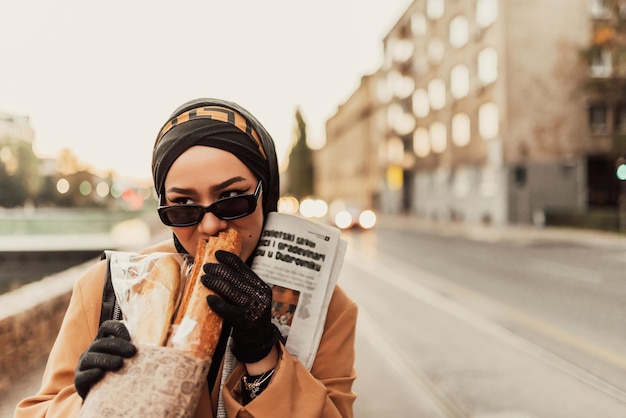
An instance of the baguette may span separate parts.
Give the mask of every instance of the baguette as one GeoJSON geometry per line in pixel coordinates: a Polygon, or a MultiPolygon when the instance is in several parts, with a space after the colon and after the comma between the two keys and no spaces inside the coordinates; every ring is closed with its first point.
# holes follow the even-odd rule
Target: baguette
{"type": "Polygon", "coordinates": [[[147,277],[132,288],[138,296],[136,300],[137,316],[141,322],[135,332],[134,341],[138,344],[161,346],[165,344],[178,300],[181,286],[180,273],[180,265],[176,255],[168,255],[156,259],[147,277]]]}
{"type": "Polygon", "coordinates": [[[181,301],[172,328],[172,332],[166,345],[202,359],[210,359],[215,351],[222,329],[222,318],[210,309],[206,300],[207,296],[214,293],[202,284],[200,278],[203,274],[203,265],[207,263],[213,263],[217,262],[214,255],[216,250],[223,250],[231,252],[237,255],[241,254],[242,240],[234,229],[230,228],[207,240],[198,240],[193,267],[185,285],[181,301]]]}

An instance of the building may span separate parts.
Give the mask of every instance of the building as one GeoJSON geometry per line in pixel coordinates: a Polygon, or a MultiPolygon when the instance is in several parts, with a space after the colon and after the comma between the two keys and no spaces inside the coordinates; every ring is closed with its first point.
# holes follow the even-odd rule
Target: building
{"type": "Polygon", "coordinates": [[[34,131],[30,123],[29,117],[0,112],[0,186],[0,206],[6,206],[10,207],[31,204],[30,198],[35,194],[39,186],[38,167],[38,161],[33,151],[34,131]]]}
{"type": "Polygon", "coordinates": [[[17,150],[24,147],[32,150],[35,134],[28,116],[15,115],[3,112],[0,112],[0,161],[5,164],[6,170],[10,172],[17,170],[18,160],[18,154],[17,150]]]}
{"type": "Polygon", "coordinates": [[[323,148],[314,152],[313,157],[315,177],[314,181],[315,195],[329,202],[338,199],[367,208],[380,207],[379,194],[383,187],[381,178],[382,170],[379,148],[386,133],[385,108],[376,100],[376,88],[380,81],[375,74],[362,77],[360,86],[326,123],[326,142],[323,148]]]}
{"type": "Polygon", "coordinates": [[[589,80],[605,79],[613,75],[617,64],[600,48],[591,48],[590,66],[581,58],[610,16],[609,1],[595,0],[546,1],[460,0],[415,0],[383,40],[385,62],[376,73],[364,78],[359,88],[327,123],[327,148],[319,185],[330,185],[326,198],[360,193],[384,212],[413,214],[424,218],[489,224],[538,223],[563,211],[576,212],[617,205],[619,186],[614,174],[615,129],[620,129],[619,115],[626,114],[626,107],[602,102],[603,96],[594,96],[588,89],[589,80]],[[368,178],[359,185],[349,180],[339,185],[349,167],[358,179],[368,178]],[[365,163],[347,162],[361,153],[368,155],[365,163]],[[379,174],[376,180],[365,176],[364,165],[379,174]]]}

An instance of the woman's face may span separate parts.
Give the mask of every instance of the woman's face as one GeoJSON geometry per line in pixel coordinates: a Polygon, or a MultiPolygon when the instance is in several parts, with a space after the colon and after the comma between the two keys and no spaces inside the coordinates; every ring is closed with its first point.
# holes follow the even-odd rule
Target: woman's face
{"type": "MultiPolygon", "coordinates": [[[[231,153],[220,149],[204,146],[193,146],[184,152],[172,165],[165,179],[165,204],[169,205],[195,203],[200,205],[207,206],[222,198],[242,194],[253,194],[259,181],[248,168],[236,157],[231,153]]],[[[185,227],[170,227],[184,247],[194,257],[198,239],[207,239],[230,227],[236,230],[243,240],[242,252],[239,257],[244,260],[248,259],[255,249],[261,233],[264,219],[262,208],[263,193],[260,195],[255,212],[243,218],[227,221],[219,219],[212,212],[205,213],[199,224],[185,227]]]]}

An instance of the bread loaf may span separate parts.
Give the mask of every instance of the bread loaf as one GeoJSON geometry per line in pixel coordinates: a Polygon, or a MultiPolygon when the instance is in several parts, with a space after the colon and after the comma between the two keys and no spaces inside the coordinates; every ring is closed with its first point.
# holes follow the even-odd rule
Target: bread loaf
{"type": "Polygon", "coordinates": [[[155,260],[151,269],[147,276],[133,287],[133,291],[138,296],[135,300],[135,307],[139,323],[135,331],[134,342],[138,344],[161,346],[165,344],[179,296],[181,283],[180,276],[180,265],[176,255],[166,255],[155,260]]]}
{"type": "Polygon", "coordinates": [[[168,340],[167,345],[202,359],[206,359],[212,357],[220,337],[222,326],[222,319],[210,309],[206,300],[207,296],[214,293],[201,283],[200,279],[203,274],[203,265],[207,263],[213,263],[217,262],[214,255],[216,250],[224,250],[240,255],[242,244],[241,239],[234,229],[230,228],[211,238],[207,241],[201,239],[197,244],[193,267],[187,280],[180,304],[172,328],[172,332],[168,340]]]}

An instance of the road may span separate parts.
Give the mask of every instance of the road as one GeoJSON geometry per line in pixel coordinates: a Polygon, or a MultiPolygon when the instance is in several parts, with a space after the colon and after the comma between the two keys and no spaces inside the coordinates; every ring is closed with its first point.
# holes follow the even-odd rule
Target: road
{"type": "Polygon", "coordinates": [[[398,417],[626,417],[626,315],[625,296],[626,246],[623,240],[604,241],[578,234],[575,240],[564,234],[548,239],[539,235],[520,234],[498,237],[488,234],[473,235],[409,230],[402,224],[395,229],[379,228],[375,231],[348,233],[349,249],[339,283],[359,304],[360,312],[357,342],[357,369],[360,373],[354,387],[359,395],[355,408],[357,417],[393,416],[398,417]]]}
{"type": "MultiPolygon", "coordinates": [[[[626,293],[626,239],[602,234],[574,233],[513,229],[504,232],[491,229],[434,228],[414,225],[401,220],[382,222],[376,230],[346,232],[349,245],[339,283],[359,305],[356,366],[358,375],[354,388],[358,395],[355,410],[355,417],[452,417],[495,418],[626,417],[626,293]]],[[[27,393],[36,389],[38,370],[25,377],[20,390],[27,393]]],[[[21,396],[17,390],[1,401],[0,418],[7,418],[5,403],[21,396]]]]}

